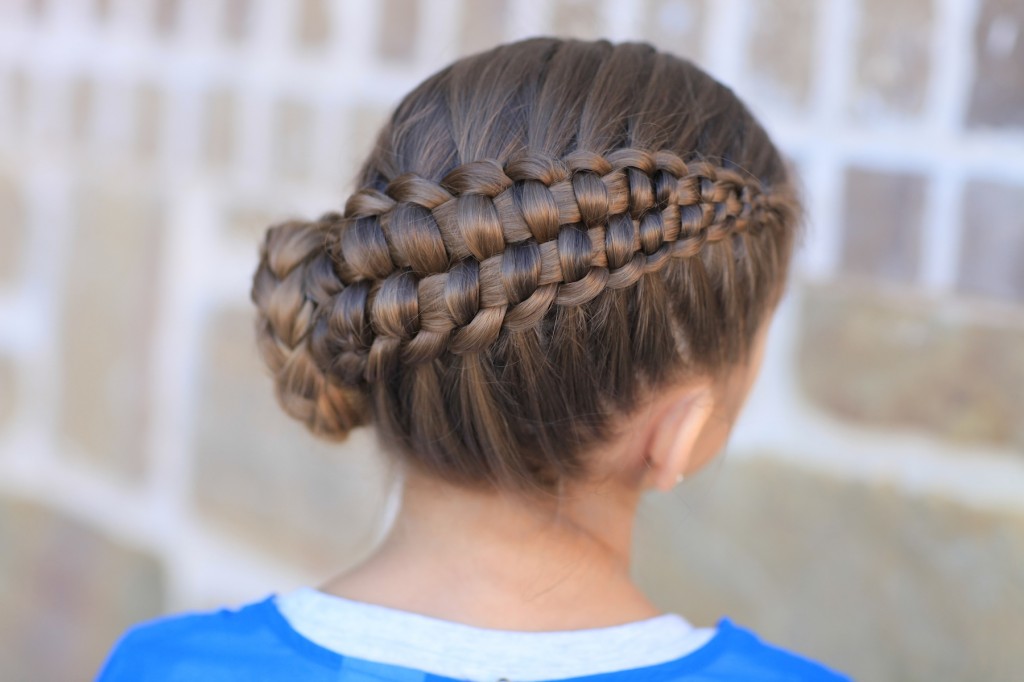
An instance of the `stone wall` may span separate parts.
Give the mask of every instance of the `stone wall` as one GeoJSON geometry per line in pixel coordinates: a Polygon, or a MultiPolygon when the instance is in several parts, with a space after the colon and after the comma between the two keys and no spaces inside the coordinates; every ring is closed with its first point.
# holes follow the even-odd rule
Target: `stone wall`
{"type": "Polygon", "coordinates": [[[1017,0],[553,0],[384,0],[375,3],[320,0],[6,0],[0,4],[0,678],[14,682],[83,679],[130,623],[162,613],[239,602],[321,580],[363,557],[386,527],[389,473],[369,433],[359,433],[342,448],[316,442],[280,413],[253,348],[248,288],[260,232],[272,220],[340,207],[370,137],[398,96],[456,56],[505,40],[545,33],[648,41],[698,61],[748,100],[803,176],[811,220],[792,287],[772,330],[764,372],[725,456],[673,493],[645,499],[637,533],[637,578],[660,604],[708,625],[723,615],[867,680],[1010,680],[1024,669],[1024,217],[1024,5],[1017,0]]]}

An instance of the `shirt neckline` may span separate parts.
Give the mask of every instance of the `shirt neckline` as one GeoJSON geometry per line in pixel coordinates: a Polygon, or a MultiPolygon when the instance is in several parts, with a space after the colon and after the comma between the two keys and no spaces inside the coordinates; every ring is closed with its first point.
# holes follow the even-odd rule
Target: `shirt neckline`
{"type": "Polygon", "coordinates": [[[358,663],[362,668],[408,670],[427,675],[422,679],[447,682],[462,679],[439,671],[426,670],[413,664],[383,663],[358,656],[346,655],[312,640],[295,628],[278,606],[278,599],[303,591],[313,592],[312,597],[340,600],[360,609],[364,608],[405,619],[409,618],[420,619],[445,627],[463,628],[478,633],[490,633],[496,637],[513,636],[536,637],[564,636],[568,639],[595,633],[608,633],[636,626],[656,627],[667,621],[677,619],[697,632],[708,633],[702,641],[681,656],[664,662],[605,672],[587,673],[557,678],[562,682],[582,682],[586,681],[615,682],[640,679],[652,681],[668,680],[681,673],[700,670],[717,657],[742,630],[737,628],[726,618],[721,619],[713,630],[692,628],[679,614],[665,614],[641,621],[615,626],[586,630],[543,632],[529,632],[490,630],[372,604],[347,600],[310,588],[301,588],[285,595],[273,593],[253,605],[278,637],[304,657],[334,669],[358,663]]]}

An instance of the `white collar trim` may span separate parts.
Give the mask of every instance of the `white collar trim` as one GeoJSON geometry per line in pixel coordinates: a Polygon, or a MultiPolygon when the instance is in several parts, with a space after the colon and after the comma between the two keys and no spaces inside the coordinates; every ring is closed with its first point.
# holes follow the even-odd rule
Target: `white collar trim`
{"type": "Polygon", "coordinates": [[[417,669],[441,676],[477,680],[497,680],[505,678],[519,682],[577,677],[648,666],[675,660],[703,646],[716,633],[714,628],[695,628],[679,614],[664,614],[648,619],[620,625],[580,630],[533,632],[486,629],[332,595],[308,586],[274,597],[277,608],[295,631],[322,647],[345,656],[417,669]]]}

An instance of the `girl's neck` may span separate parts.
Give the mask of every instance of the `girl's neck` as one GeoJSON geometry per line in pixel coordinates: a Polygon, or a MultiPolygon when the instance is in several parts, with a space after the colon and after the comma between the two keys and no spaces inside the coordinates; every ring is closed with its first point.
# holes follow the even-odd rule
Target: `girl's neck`
{"type": "Polygon", "coordinates": [[[638,494],[611,484],[575,493],[558,506],[541,507],[507,496],[462,490],[424,477],[411,476],[406,480],[402,508],[388,537],[367,560],[319,588],[339,596],[484,628],[531,631],[569,630],[609,626],[653,617],[660,614],[630,579],[630,549],[638,494]]]}

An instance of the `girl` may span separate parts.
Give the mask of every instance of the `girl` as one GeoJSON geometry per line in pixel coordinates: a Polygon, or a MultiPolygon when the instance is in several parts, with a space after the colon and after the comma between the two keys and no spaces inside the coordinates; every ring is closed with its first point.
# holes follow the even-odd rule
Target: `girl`
{"type": "Polygon", "coordinates": [[[260,352],[273,373],[280,405],[321,437],[342,440],[355,427],[372,423],[384,448],[404,469],[403,503],[390,534],[369,559],[322,585],[274,595],[237,608],[167,617],[129,629],[99,673],[104,682],[151,680],[603,680],[836,680],[845,678],[801,656],[774,647],[724,617],[715,627],[694,627],[680,614],[660,612],[629,579],[631,531],[639,498],[648,489],[668,490],[720,451],[758,370],[769,320],[781,296],[801,213],[786,167],[767,134],[733,93],[691,63],[643,45],[531,38],[458,61],[423,82],[401,102],[378,138],[343,212],[273,226],[267,231],[252,289],[260,352]]]}

